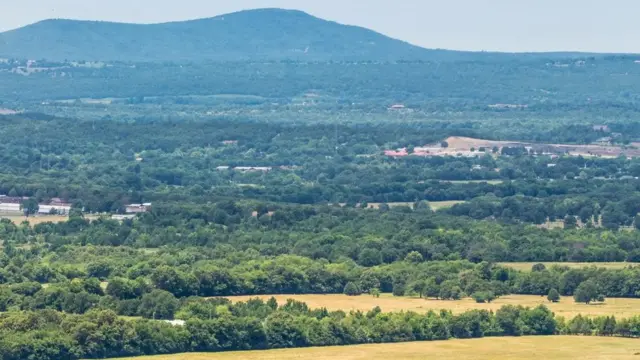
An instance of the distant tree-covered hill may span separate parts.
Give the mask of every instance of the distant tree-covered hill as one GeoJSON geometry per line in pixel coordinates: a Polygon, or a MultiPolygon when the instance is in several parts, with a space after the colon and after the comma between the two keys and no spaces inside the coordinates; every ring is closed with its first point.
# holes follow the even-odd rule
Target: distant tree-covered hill
{"type": "Polygon", "coordinates": [[[292,60],[315,61],[338,60],[430,60],[458,57],[465,53],[442,50],[428,50],[394,39],[364,28],[344,25],[320,19],[303,12],[277,9],[263,9],[237,12],[212,18],[189,21],[146,25],[74,20],[47,20],[0,34],[0,57],[25,59],[70,60],[139,61],[264,60],[292,60]]]}

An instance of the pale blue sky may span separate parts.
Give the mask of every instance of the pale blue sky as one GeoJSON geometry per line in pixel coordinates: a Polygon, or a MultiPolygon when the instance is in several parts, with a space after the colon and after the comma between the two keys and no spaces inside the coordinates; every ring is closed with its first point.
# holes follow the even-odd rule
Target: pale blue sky
{"type": "Polygon", "coordinates": [[[244,9],[268,7],[278,7],[303,10],[320,17],[343,23],[367,27],[383,33],[424,47],[473,50],[518,51],[558,51],[629,52],[640,53],[640,0],[400,0],[140,0],[0,0],[0,32],[48,18],[65,18],[148,23],[208,17],[244,9]]]}

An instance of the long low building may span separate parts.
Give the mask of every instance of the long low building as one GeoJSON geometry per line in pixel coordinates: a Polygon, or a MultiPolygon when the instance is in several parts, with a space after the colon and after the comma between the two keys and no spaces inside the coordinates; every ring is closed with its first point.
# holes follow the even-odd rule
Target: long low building
{"type": "Polygon", "coordinates": [[[19,212],[21,211],[20,207],[20,203],[0,203],[0,212],[19,212]]]}
{"type": "MultiPolygon", "coordinates": [[[[39,205],[38,214],[50,214],[53,208],[58,214],[64,215],[68,214],[72,206],[66,205],[39,205]]],[[[0,212],[9,212],[14,213],[23,211],[20,208],[21,204],[15,203],[0,203],[0,212]]]]}
{"type": "Polygon", "coordinates": [[[147,212],[151,210],[152,203],[143,203],[141,204],[130,204],[125,206],[125,212],[128,214],[134,214],[147,212]]]}
{"type": "Polygon", "coordinates": [[[70,206],[66,205],[39,205],[39,208],[38,213],[41,214],[50,214],[54,209],[57,214],[64,215],[68,214],[71,208],[70,206]]]}

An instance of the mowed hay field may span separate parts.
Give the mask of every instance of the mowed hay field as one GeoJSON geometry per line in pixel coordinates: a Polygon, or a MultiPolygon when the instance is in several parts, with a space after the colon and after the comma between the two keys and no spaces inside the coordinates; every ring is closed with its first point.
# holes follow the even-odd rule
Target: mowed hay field
{"type": "MultiPolygon", "coordinates": [[[[616,269],[623,269],[630,266],[640,266],[640,263],[618,262],[587,263],[579,262],[540,262],[545,265],[545,267],[549,268],[555,265],[560,266],[565,266],[571,268],[582,268],[586,267],[595,266],[599,268],[616,269]]],[[[512,268],[521,271],[530,271],[534,265],[539,263],[533,262],[516,262],[514,263],[499,263],[499,265],[512,268]]]]}
{"type": "Polygon", "coordinates": [[[128,358],[127,360],[290,360],[296,359],[335,360],[439,359],[481,360],[506,359],[539,360],[601,360],[608,359],[625,360],[638,359],[640,350],[640,342],[634,339],[594,337],[551,336],[547,337],[506,337],[459,340],[382,344],[316,348],[285,349],[281,350],[253,351],[203,354],[205,353],[181,354],[128,358]]]}
{"type": "MultiPolygon", "coordinates": [[[[461,313],[465,311],[474,309],[497,310],[505,305],[521,305],[527,307],[535,307],[542,304],[546,306],[558,316],[562,316],[566,318],[571,318],[579,314],[593,316],[614,315],[619,318],[640,315],[640,299],[607,298],[605,303],[587,304],[574,302],[573,298],[563,297],[559,303],[550,303],[543,297],[531,295],[510,295],[498,298],[493,303],[477,303],[472,299],[468,298],[460,300],[448,300],[422,299],[415,297],[395,297],[390,294],[383,294],[379,299],[370,295],[348,296],[341,294],[334,294],[330,295],[273,295],[280,305],[284,305],[289,298],[306,303],[310,308],[326,308],[333,311],[338,310],[350,311],[355,310],[368,311],[378,306],[385,312],[411,311],[420,312],[426,312],[430,310],[439,311],[443,309],[450,310],[454,313],[461,313]]],[[[238,297],[227,297],[234,302],[247,300],[258,296],[236,296],[238,297]]],[[[259,296],[266,301],[272,296],[259,296]]]]}
{"type": "Polygon", "coordinates": [[[20,215],[2,215],[0,218],[11,220],[15,224],[20,224],[25,221],[28,221],[31,226],[35,225],[48,222],[57,223],[64,222],[68,220],[68,216],[58,215],[36,216],[27,217],[20,215]]]}
{"type": "MultiPolygon", "coordinates": [[[[26,217],[22,215],[0,215],[0,219],[7,219],[18,225],[27,220],[31,226],[49,222],[56,223],[65,222],[69,220],[69,217],[66,215],[56,215],[34,216],[26,217]]],[[[99,216],[93,215],[85,216],[85,219],[92,220],[98,219],[99,216]]]]}

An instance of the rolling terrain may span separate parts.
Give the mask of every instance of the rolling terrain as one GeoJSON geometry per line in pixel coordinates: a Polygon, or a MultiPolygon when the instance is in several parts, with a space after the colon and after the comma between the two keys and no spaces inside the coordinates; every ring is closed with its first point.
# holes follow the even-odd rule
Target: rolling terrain
{"type": "Polygon", "coordinates": [[[260,9],[239,12],[205,19],[149,25],[55,19],[42,21],[25,27],[0,34],[0,57],[11,58],[44,59],[53,61],[72,60],[153,62],[158,61],[197,61],[282,60],[286,59],[309,61],[342,60],[413,60],[458,56],[463,53],[451,51],[428,50],[394,39],[364,28],[344,25],[320,19],[303,12],[277,9],[260,9]]]}

